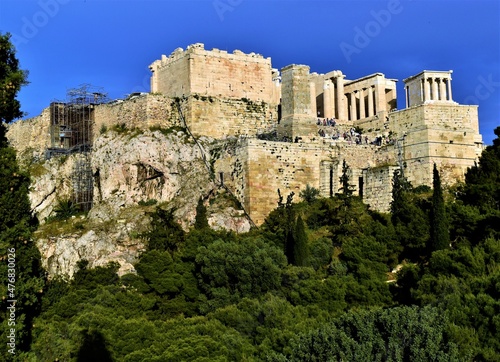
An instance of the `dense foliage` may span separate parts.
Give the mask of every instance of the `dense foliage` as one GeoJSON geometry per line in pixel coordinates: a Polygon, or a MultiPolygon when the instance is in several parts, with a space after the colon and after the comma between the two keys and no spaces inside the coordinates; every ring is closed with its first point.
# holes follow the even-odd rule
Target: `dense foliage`
{"type": "MultiPolygon", "coordinates": [[[[400,171],[394,175],[391,214],[383,214],[369,210],[354,193],[348,181],[349,167],[344,162],[339,193],[330,198],[319,198],[313,187],[300,195],[304,201],[293,204],[293,193],[287,195],[286,204],[278,190],[278,205],[261,227],[242,235],[207,228],[206,210],[200,198],[197,209],[196,226],[187,233],[176,223],[171,212],[158,207],[151,215],[151,230],[141,236],[148,246],[135,266],[136,272],[119,277],[117,263],[90,269],[87,261],[81,259],[73,279],[69,281],[58,278],[46,280],[31,234],[36,224],[31,215],[28,197],[29,177],[18,168],[13,150],[8,147],[2,134],[0,152],[0,244],[2,259],[0,274],[7,280],[7,249],[16,248],[16,355],[9,354],[5,342],[0,347],[2,358],[18,361],[335,361],[497,361],[500,354],[500,139],[485,150],[478,164],[467,171],[466,182],[449,192],[441,188],[439,174],[435,167],[433,191],[424,187],[414,189],[400,171]]],[[[6,341],[8,332],[8,286],[1,284],[1,339],[6,341]]],[[[58,218],[72,215],[71,204],[60,203],[58,218]]],[[[3,121],[13,116],[2,114],[3,121]]],[[[500,126],[494,131],[500,138],[500,126]]]]}
{"type": "MultiPolygon", "coordinates": [[[[136,273],[117,277],[117,264],[89,270],[84,260],[72,281],[51,280],[47,283],[41,305],[42,313],[36,318],[30,350],[22,356],[31,360],[202,361],[333,361],[337,360],[390,361],[495,361],[500,351],[500,263],[500,243],[494,222],[499,209],[492,200],[488,209],[476,204],[470,194],[484,187],[479,180],[459,186],[452,195],[445,196],[435,169],[433,191],[428,188],[413,189],[401,174],[395,174],[392,213],[387,215],[372,211],[354,195],[341,193],[331,198],[312,198],[293,204],[291,194],[271,213],[262,227],[243,235],[210,230],[204,226],[185,233],[174,221],[171,214],[158,207],[152,217],[152,230],[144,236],[150,246],[136,265],[136,273]],[[444,243],[435,246],[439,226],[445,229],[444,243]],[[445,224],[434,220],[437,214],[446,216],[445,224]],[[399,272],[391,272],[399,264],[399,272]]],[[[491,156],[500,145],[496,143],[484,153],[491,166],[491,156]]],[[[469,172],[481,173],[481,162],[469,172]]],[[[490,182],[493,175],[481,178],[490,182]]]]}

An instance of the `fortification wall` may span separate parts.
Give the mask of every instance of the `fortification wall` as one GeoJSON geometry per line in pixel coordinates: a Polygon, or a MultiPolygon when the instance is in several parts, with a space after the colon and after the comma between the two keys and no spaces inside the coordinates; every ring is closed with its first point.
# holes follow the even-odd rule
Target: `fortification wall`
{"type": "Polygon", "coordinates": [[[151,92],[154,93],[159,92],[169,97],[182,97],[183,95],[187,95],[191,92],[190,83],[189,54],[178,47],[169,57],[162,55],[161,59],[154,62],[150,65],[150,69],[153,73],[151,77],[151,92]]]}
{"type": "Polygon", "coordinates": [[[129,129],[137,128],[145,130],[151,127],[157,127],[168,128],[180,124],[178,112],[172,105],[172,100],[162,95],[154,94],[145,94],[130,99],[109,104],[103,104],[96,107],[94,113],[95,120],[93,130],[95,139],[99,133],[105,129],[109,129],[115,125],[123,125],[129,129]]]}
{"type": "Polygon", "coordinates": [[[394,131],[397,137],[401,137],[405,135],[403,144],[404,150],[404,158],[407,168],[405,173],[409,180],[415,186],[423,184],[432,185],[432,167],[435,162],[442,174],[442,180],[444,184],[450,185],[464,178],[467,168],[472,166],[480,154],[482,142],[478,129],[477,106],[468,106],[439,102],[435,102],[412,107],[401,111],[390,113],[389,118],[389,129],[394,131]]]}
{"type": "Polygon", "coordinates": [[[45,151],[51,145],[50,130],[50,109],[48,107],[43,110],[41,114],[35,117],[24,120],[17,121],[8,125],[7,137],[12,147],[15,148],[21,159],[28,160],[43,160],[45,156],[45,151]]]}
{"type": "MultiPolygon", "coordinates": [[[[295,201],[300,201],[299,194],[308,185],[319,189],[322,196],[328,197],[331,189],[333,194],[338,193],[341,186],[339,180],[342,173],[342,162],[344,158],[351,169],[350,182],[355,188],[355,195],[359,192],[361,177],[363,177],[363,169],[382,164],[394,163],[394,150],[387,148],[379,148],[369,145],[342,144],[326,142],[304,142],[296,143],[264,141],[252,138],[244,140],[238,151],[234,169],[234,179],[238,180],[233,187],[238,198],[245,206],[253,221],[258,225],[262,224],[266,216],[277,206],[278,198],[277,189],[285,198],[291,191],[295,192],[295,201]]],[[[390,194],[390,182],[384,192],[390,194]]],[[[363,179],[363,188],[367,185],[363,179]]]]}
{"type": "Polygon", "coordinates": [[[232,54],[220,49],[205,50],[203,44],[192,44],[184,51],[178,47],[169,57],[164,56],[150,65],[153,74],[151,80],[151,92],[160,92],[170,97],[188,96],[192,94],[198,94],[208,96],[230,98],[245,98],[255,101],[264,101],[268,103],[277,103],[276,86],[273,82],[273,71],[271,67],[271,59],[255,53],[246,54],[236,49],[232,54]]]}
{"type": "Polygon", "coordinates": [[[205,136],[215,138],[224,138],[230,136],[246,135],[253,136],[260,133],[269,132],[276,128],[278,116],[277,111],[278,106],[260,101],[252,101],[248,99],[235,99],[215,97],[209,97],[195,94],[183,101],[183,112],[187,123],[194,135],[199,136],[205,136]]]}
{"type": "Polygon", "coordinates": [[[369,205],[373,209],[382,212],[390,212],[390,204],[392,200],[392,181],[395,171],[399,168],[396,166],[385,165],[387,166],[382,166],[363,170],[362,176],[364,181],[363,196],[363,202],[369,205]]]}

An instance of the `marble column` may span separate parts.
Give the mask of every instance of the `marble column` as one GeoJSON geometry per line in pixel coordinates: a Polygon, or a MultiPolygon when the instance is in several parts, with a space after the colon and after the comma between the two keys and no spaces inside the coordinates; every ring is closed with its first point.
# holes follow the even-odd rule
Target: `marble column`
{"type": "Polygon", "coordinates": [[[446,88],[445,79],[443,78],[440,79],[440,85],[439,83],[440,89],[440,100],[442,101],[446,101],[447,99],[447,92],[446,88]]]}
{"type": "Polygon", "coordinates": [[[439,100],[438,90],[438,86],[437,82],[438,78],[432,78],[432,100],[439,100]]]}
{"type": "Polygon", "coordinates": [[[364,100],[365,94],[364,89],[362,89],[359,91],[359,95],[360,103],[359,101],[360,115],[360,119],[362,119],[366,117],[365,110],[365,98],[364,100]]]}
{"type": "Polygon", "coordinates": [[[373,88],[371,85],[368,89],[368,117],[370,117],[374,116],[375,112],[374,111],[374,104],[373,100],[374,96],[373,92],[373,88]]]}
{"type": "Polygon", "coordinates": [[[316,95],[315,84],[312,80],[310,83],[309,81],[310,94],[310,98],[311,98],[310,102],[311,106],[311,112],[314,117],[317,117],[317,112],[316,95]]]}
{"type": "Polygon", "coordinates": [[[430,83],[429,78],[425,78],[424,81],[424,102],[431,100],[430,95],[430,83]]]}
{"type": "Polygon", "coordinates": [[[336,101],[338,109],[337,110],[338,119],[341,120],[347,120],[346,111],[347,110],[346,105],[346,99],[344,93],[344,82],[343,75],[339,75],[341,76],[336,77],[336,101]]]}
{"type": "Polygon", "coordinates": [[[333,99],[332,95],[333,83],[328,79],[324,81],[323,90],[323,103],[324,117],[327,118],[333,118],[335,114],[334,111],[334,107],[332,107],[333,99]]]}
{"type": "Polygon", "coordinates": [[[357,120],[357,111],[356,96],[355,91],[354,91],[350,93],[351,105],[351,121],[357,120]]]}
{"type": "Polygon", "coordinates": [[[451,79],[449,78],[447,80],[446,78],[447,91],[448,89],[447,93],[449,102],[450,101],[452,101],[452,94],[451,83],[451,79]]]}

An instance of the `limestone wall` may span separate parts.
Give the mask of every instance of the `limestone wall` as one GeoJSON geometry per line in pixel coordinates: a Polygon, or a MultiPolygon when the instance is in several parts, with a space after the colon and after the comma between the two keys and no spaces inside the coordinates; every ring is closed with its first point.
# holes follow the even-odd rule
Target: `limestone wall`
{"type": "Polygon", "coordinates": [[[412,107],[401,111],[390,113],[389,118],[389,129],[394,131],[397,137],[402,138],[405,134],[403,145],[404,158],[407,168],[406,174],[410,182],[415,186],[422,184],[432,185],[432,171],[433,163],[437,164],[442,173],[442,180],[444,184],[451,184],[463,179],[467,168],[473,165],[480,153],[482,142],[478,129],[477,106],[467,106],[448,103],[436,102],[412,107]]]}
{"type": "Polygon", "coordinates": [[[95,108],[94,115],[95,122],[93,127],[94,133],[94,140],[101,131],[101,130],[108,129],[114,125],[125,125],[126,128],[131,129],[136,128],[144,130],[154,126],[168,128],[180,124],[178,113],[177,109],[172,107],[172,100],[162,95],[154,94],[146,94],[126,100],[119,101],[109,104],[100,105],[95,108]]]}
{"type": "Polygon", "coordinates": [[[273,74],[270,58],[265,58],[261,55],[253,53],[247,54],[237,50],[232,53],[219,49],[205,50],[203,44],[195,44],[190,46],[184,51],[179,48],[168,57],[162,56],[161,60],[155,61],[150,67],[153,73],[151,83],[153,92],[160,92],[170,97],[179,97],[196,93],[201,95],[230,98],[245,98],[255,101],[275,102],[276,94],[276,86],[273,82],[273,74]]]}
{"type": "Polygon", "coordinates": [[[396,166],[382,166],[380,167],[370,168],[363,170],[362,176],[364,181],[363,194],[363,202],[369,205],[373,209],[382,212],[390,212],[390,204],[392,200],[392,182],[394,171],[399,168],[396,166]]]}
{"type": "Polygon", "coordinates": [[[278,116],[277,111],[278,106],[260,101],[252,101],[248,99],[235,99],[215,97],[208,97],[196,94],[183,101],[183,110],[186,121],[194,135],[199,136],[206,136],[216,138],[224,138],[228,136],[249,135],[254,136],[259,133],[270,132],[276,128],[277,120],[278,116]]]}
{"type": "Polygon", "coordinates": [[[8,126],[7,137],[11,145],[15,148],[17,152],[23,159],[40,160],[45,157],[45,151],[50,145],[50,108],[45,108],[40,115],[29,119],[16,121],[8,126]]]}
{"type": "Polygon", "coordinates": [[[290,65],[282,69],[282,102],[281,104],[282,118],[277,128],[277,132],[280,137],[287,137],[291,139],[304,136],[315,135],[317,130],[315,125],[316,115],[316,100],[314,83],[310,82],[309,71],[309,67],[304,65],[290,65]]]}
{"type": "Polygon", "coordinates": [[[377,148],[369,145],[352,145],[330,142],[301,142],[297,143],[264,141],[255,139],[246,139],[239,149],[236,159],[239,167],[234,167],[234,174],[237,181],[234,186],[237,195],[256,224],[260,225],[268,214],[277,206],[278,198],[277,190],[279,189],[284,197],[293,191],[295,195],[294,201],[300,201],[299,194],[308,184],[320,190],[322,196],[328,197],[331,189],[333,194],[338,193],[340,188],[339,178],[342,174],[342,162],[344,158],[351,169],[350,182],[356,189],[355,194],[359,193],[360,179],[363,175],[363,169],[381,164],[387,164],[394,161],[394,154],[392,149],[377,148]]]}

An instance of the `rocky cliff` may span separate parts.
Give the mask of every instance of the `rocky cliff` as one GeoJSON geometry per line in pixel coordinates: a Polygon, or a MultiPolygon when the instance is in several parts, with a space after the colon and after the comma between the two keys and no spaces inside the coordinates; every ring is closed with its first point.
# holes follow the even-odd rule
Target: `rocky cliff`
{"type": "Polygon", "coordinates": [[[159,207],[174,210],[174,215],[183,228],[188,230],[195,221],[197,200],[202,197],[207,205],[209,225],[216,229],[221,228],[242,232],[250,230],[250,222],[234,197],[216,183],[210,168],[210,145],[216,141],[209,139],[200,139],[198,143],[180,127],[163,128],[157,127],[144,129],[119,126],[101,129],[99,134],[95,137],[89,158],[93,181],[93,206],[87,215],[60,221],[50,220],[59,202],[71,199],[74,188],[74,166],[83,159],[81,154],[59,155],[47,160],[43,156],[47,145],[47,114],[38,117],[12,125],[9,131],[10,143],[17,149],[20,163],[31,172],[32,181],[30,196],[32,206],[42,225],[35,235],[45,266],[51,275],[73,275],[77,260],[87,259],[90,267],[104,265],[112,261],[120,263],[120,273],[132,272],[134,263],[145,246],[145,241],[139,236],[148,229],[150,220],[148,213],[159,207]]]}

